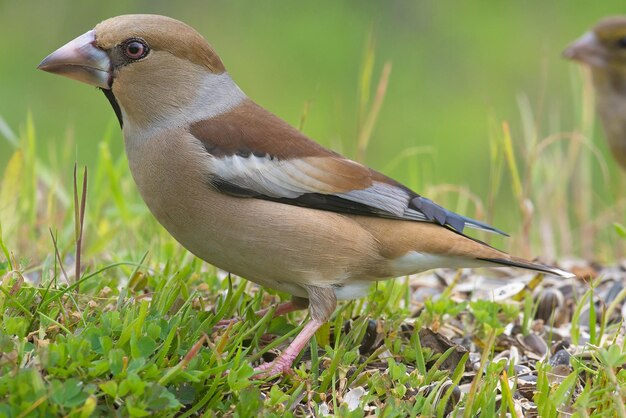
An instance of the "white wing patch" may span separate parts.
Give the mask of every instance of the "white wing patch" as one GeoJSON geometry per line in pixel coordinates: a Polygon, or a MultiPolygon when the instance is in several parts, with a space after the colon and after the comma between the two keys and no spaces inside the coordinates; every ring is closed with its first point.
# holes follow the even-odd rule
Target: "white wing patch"
{"type": "Polygon", "coordinates": [[[303,159],[278,160],[267,155],[261,157],[253,155],[245,156],[234,155],[226,157],[210,159],[211,171],[222,180],[240,187],[274,198],[296,198],[308,193],[314,193],[332,195],[386,212],[395,217],[405,217],[417,220],[425,220],[424,215],[408,208],[410,196],[407,191],[393,185],[379,182],[375,182],[368,188],[346,192],[334,193],[334,188],[320,179],[328,175],[319,168],[303,159]]]}
{"type": "Polygon", "coordinates": [[[235,185],[275,198],[296,198],[306,193],[317,192],[316,188],[323,188],[324,184],[309,175],[298,167],[298,160],[280,160],[274,159],[269,156],[260,157],[252,155],[246,156],[233,155],[228,157],[218,158],[211,158],[212,172],[220,178],[235,185]]]}

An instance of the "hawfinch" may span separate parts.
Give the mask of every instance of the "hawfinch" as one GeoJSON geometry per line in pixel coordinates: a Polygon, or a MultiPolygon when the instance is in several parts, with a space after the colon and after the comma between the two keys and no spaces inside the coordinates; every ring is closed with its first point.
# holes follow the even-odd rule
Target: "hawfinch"
{"type": "Polygon", "coordinates": [[[184,248],[213,265],[267,287],[290,293],[294,299],[276,309],[279,314],[308,307],[311,319],[280,356],[258,368],[265,376],[286,372],[319,327],[330,319],[338,300],[361,298],[375,281],[442,267],[514,266],[561,276],[571,276],[565,271],[513,257],[464,234],[465,227],[499,233],[494,227],[449,211],[385,175],[324,148],[247,97],[227,73],[221,59],[200,34],[186,24],[160,15],[125,15],[108,19],[46,57],[37,68],[96,86],[102,90],[112,106],[122,128],[130,168],[141,195],[155,217],[184,248]]]}
{"type": "Polygon", "coordinates": [[[603,19],[566,49],[563,54],[566,58],[578,61],[590,67],[596,96],[597,108],[609,146],[615,158],[624,170],[626,170],[626,16],[614,16],[603,19]]]}

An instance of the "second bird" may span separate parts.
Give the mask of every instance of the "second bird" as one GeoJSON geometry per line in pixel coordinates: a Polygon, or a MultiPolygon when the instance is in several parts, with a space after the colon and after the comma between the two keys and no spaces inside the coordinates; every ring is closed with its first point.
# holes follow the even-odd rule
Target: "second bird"
{"type": "Polygon", "coordinates": [[[564,56],[590,66],[593,84],[596,94],[597,108],[608,143],[613,155],[622,168],[626,171],[626,16],[616,16],[606,18],[597,23],[592,29],[577,40],[564,51],[564,56]]]}

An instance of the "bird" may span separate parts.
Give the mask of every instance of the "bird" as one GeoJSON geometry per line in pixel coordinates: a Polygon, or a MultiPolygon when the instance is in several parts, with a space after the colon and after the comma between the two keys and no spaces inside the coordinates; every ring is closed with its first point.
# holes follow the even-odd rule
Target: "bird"
{"type": "Polygon", "coordinates": [[[213,47],[193,28],[173,18],[156,15],[124,15],[107,19],[46,57],[37,68],[89,84],[102,90],[114,110],[122,130],[130,169],[140,194],[154,216],[178,242],[197,257],[221,269],[263,286],[291,294],[292,300],[276,307],[277,315],[308,307],[309,313],[300,332],[274,361],[261,364],[255,370],[259,376],[275,376],[290,372],[292,365],[317,330],[330,319],[339,301],[364,297],[373,282],[439,268],[512,266],[570,278],[569,272],[509,255],[465,234],[465,227],[507,235],[487,224],[452,212],[385,175],[322,146],[247,97],[230,76],[213,47]]]}
{"type": "Polygon", "coordinates": [[[565,49],[563,56],[568,59],[577,61],[589,67],[591,71],[592,82],[595,92],[597,112],[601,121],[607,142],[614,157],[622,169],[626,170],[626,116],[626,63],[626,16],[611,16],[603,19],[565,49]]]}

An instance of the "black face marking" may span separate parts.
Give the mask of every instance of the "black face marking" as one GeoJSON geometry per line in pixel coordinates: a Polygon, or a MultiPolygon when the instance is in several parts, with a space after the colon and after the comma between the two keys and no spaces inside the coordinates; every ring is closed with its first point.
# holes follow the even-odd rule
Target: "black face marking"
{"type": "Polygon", "coordinates": [[[123,128],[123,120],[122,116],[121,109],[111,89],[101,89],[111,105],[115,113],[121,128],[123,128]]]}
{"type": "MultiPolygon", "coordinates": [[[[122,67],[143,59],[148,55],[151,49],[145,40],[138,38],[130,38],[108,50],[109,58],[111,62],[111,74],[113,74],[122,67]]],[[[109,83],[109,89],[101,89],[111,105],[115,113],[121,128],[123,128],[123,119],[121,109],[112,91],[113,78],[111,75],[109,83]]]]}

